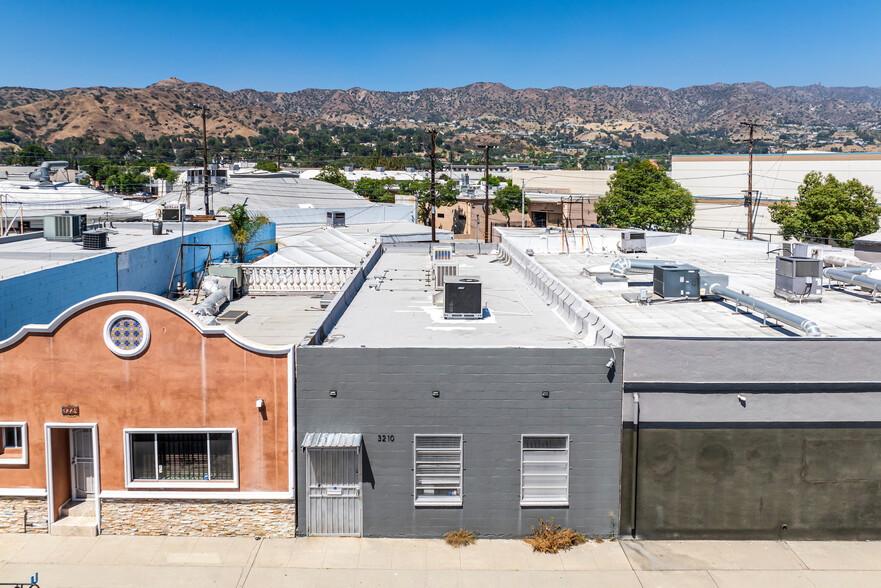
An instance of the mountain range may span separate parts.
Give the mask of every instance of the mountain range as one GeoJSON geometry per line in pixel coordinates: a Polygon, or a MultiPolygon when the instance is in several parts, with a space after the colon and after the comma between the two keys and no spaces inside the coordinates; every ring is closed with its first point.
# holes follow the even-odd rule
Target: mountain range
{"type": "Polygon", "coordinates": [[[529,89],[513,89],[498,83],[476,83],[452,89],[434,88],[403,92],[376,91],[357,88],[346,90],[307,89],[294,92],[272,92],[247,89],[230,91],[198,82],[188,83],[172,77],[144,88],[96,87],[55,90],[14,87],[0,87],[0,129],[9,129],[23,139],[49,141],[91,132],[100,138],[141,133],[147,138],[200,131],[199,111],[193,104],[209,104],[208,130],[213,136],[254,135],[261,125],[289,128],[321,122],[344,124],[395,124],[400,121],[446,122],[465,119],[490,119],[508,121],[514,127],[535,123],[546,126],[562,123],[582,124],[624,120],[640,121],[663,133],[715,130],[733,132],[744,119],[777,125],[840,126],[852,123],[872,127],[881,126],[881,88],[805,86],[772,87],[761,82],[692,86],[674,90],[647,86],[529,89]]]}

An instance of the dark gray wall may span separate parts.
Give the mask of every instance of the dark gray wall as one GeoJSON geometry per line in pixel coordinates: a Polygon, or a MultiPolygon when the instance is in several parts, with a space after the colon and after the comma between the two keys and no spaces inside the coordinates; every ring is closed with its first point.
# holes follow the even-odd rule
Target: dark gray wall
{"type": "MultiPolygon", "coordinates": [[[[621,416],[621,375],[604,367],[611,355],[609,349],[388,349],[305,346],[297,348],[296,419],[298,447],[306,432],[359,432],[364,435],[363,458],[364,484],[364,536],[440,537],[444,532],[462,527],[475,530],[482,536],[523,536],[541,516],[592,535],[610,535],[618,517],[621,416]],[[413,503],[413,434],[464,434],[464,487],[462,508],[416,508],[413,503]],[[545,434],[564,433],[570,434],[570,503],[568,508],[520,508],[520,434],[545,434]],[[395,435],[395,442],[378,442],[378,435],[395,435]],[[331,389],[338,390],[336,399],[328,396],[331,389]],[[432,390],[440,390],[440,398],[431,397],[432,390]],[[548,390],[551,397],[542,399],[541,391],[548,390]]],[[[304,505],[305,459],[298,451],[297,504],[304,505]]],[[[304,530],[305,513],[301,506],[298,516],[300,530],[304,530]]]]}
{"type": "MultiPolygon", "coordinates": [[[[639,436],[636,532],[642,538],[724,539],[729,538],[790,539],[879,539],[881,535],[881,428],[869,427],[837,428],[732,428],[713,429],[641,428],[639,436]]],[[[623,435],[622,452],[625,456],[622,480],[622,528],[626,533],[630,524],[630,455],[633,432],[628,428],[623,435]]]]}

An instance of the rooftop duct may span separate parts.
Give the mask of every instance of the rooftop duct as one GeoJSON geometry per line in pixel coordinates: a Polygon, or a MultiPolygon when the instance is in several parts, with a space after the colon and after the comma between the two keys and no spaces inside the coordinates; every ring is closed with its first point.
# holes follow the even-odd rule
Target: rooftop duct
{"type": "MultiPolygon", "coordinates": [[[[773,305],[761,301],[727,287],[727,276],[723,275],[707,274],[701,272],[700,289],[703,293],[715,295],[734,302],[737,307],[743,306],[763,315],[766,319],[770,318],[803,332],[810,337],[821,337],[822,333],[818,325],[813,321],[794,314],[773,305]]],[[[624,275],[629,271],[654,271],[654,265],[675,265],[676,262],[653,260],[618,258],[611,264],[610,269],[614,275],[624,275]]],[[[881,289],[881,280],[877,280],[878,285],[881,289]]]]}
{"type": "Polygon", "coordinates": [[[870,267],[852,267],[838,268],[832,267],[824,270],[823,275],[829,279],[852,284],[871,291],[872,297],[874,301],[881,292],[881,279],[866,275],[868,272],[878,268],[870,267]]]}
{"type": "Polygon", "coordinates": [[[50,186],[54,185],[50,177],[50,173],[54,170],[61,169],[66,169],[69,165],[67,161],[43,161],[39,169],[34,171],[29,174],[30,179],[38,181],[40,186],[50,186]]]}

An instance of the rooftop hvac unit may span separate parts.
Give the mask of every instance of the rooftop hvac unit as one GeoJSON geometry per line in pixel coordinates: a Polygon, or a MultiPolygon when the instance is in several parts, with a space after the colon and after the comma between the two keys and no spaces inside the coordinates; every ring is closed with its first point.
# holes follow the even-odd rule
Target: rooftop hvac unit
{"type": "Polygon", "coordinates": [[[647,253],[647,248],[645,234],[644,232],[626,231],[621,233],[621,240],[619,244],[619,249],[625,253],[647,253]]]}
{"type": "Polygon", "coordinates": [[[793,243],[789,242],[783,242],[781,245],[781,251],[780,256],[792,256],[793,253],[792,250],[793,243]]]}
{"type": "Polygon", "coordinates": [[[87,225],[87,219],[86,215],[80,214],[65,214],[44,217],[44,236],[47,240],[68,241],[80,241],[87,225]]]}
{"type": "Polygon", "coordinates": [[[439,290],[443,289],[446,280],[452,277],[456,277],[458,274],[458,263],[437,263],[434,267],[434,273],[435,289],[439,290]]]}
{"type": "Polygon", "coordinates": [[[797,258],[819,258],[824,254],[822,253],[830,248],[828,245],[802,243],[792,243],[791,256],[797,258]]]}
{"type": "Polygon", "coordinates": [[[385,167],[376,167],[375,170],[376,172],[383,173],[387,170],[386,169],[385,167]]]}
{"type": "Polygon", "coordinates": [[[790,301],[816,301],[822,299],[822,283],[823,261],[819,259],[792,256],[790,257],[777,257],[774,295],[790,301]]]}
{"type": "Polygon", "coordinates": [[[695,299],[700,297],[700,274],[699,269],[693,266],[684,264],[680,265],[655,265],[653,269],[653,291],[655,295],[670,299],[677,298],[695,299]]]}
{"type": "Polygon", "coordinates": [[[185,212],[186,208],[185,204],[174,204],[176,205],[167,206],[162,209],[162,216],[161,220],[166,221],[174,221],[179,222],[185,219],[185,212]]]}
{"type": "Polygon", "coordinates": [[[483,314],[482,305],[482,286],[478,277],[472,277],[459,276],[446,278],[444,285],[444,319],[481,319],[483,314]]]}
{"type": "Polygon", "coordinates": [[[83,248],[95,250],[98,249],[107,249],[108,237],[107,231],[101,230],[89,230],[84,232],[83,233],[83,248]]]}
{"type": "Polygon", "coordinates": [[[346,213],[341,211],[334,211],[332,212],[327,212],[327,226],[334,227],[346,227],[346,213]]]}
{"type": "Polygon", "coordinates": [[[431,256],[433,262],[444,261],[450,261],[452,258],[453,251],[452,247],[436,247],[432,249],[431,256]]]}

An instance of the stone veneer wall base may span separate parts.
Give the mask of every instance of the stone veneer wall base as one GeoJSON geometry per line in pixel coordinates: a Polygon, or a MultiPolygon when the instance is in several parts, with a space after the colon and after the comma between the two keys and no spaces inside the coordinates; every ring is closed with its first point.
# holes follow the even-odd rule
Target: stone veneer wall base
{"type": "Polygon", "coordinates": [[[45,498],[2,496],[0,500],[0,533],[48,533],[48,514],[45,498]]]}
{"type": "Polygon", "coordinates": [[[296,529],[294,501],[262,500],[178,500],[156,499],[101,499],[101,533],[121,535],[216,536],[233,536],[294,537],[296,529]]]}

